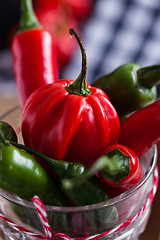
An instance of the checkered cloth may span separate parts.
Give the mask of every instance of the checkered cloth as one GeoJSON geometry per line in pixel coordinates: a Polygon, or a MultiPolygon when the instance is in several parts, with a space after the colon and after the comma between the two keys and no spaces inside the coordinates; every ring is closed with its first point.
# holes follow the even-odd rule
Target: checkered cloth
{"type": "MultiPolygon", "coordinates": [[[[95,6],[92,16],[87,23],[84,28],[82,41],[87,53],[88,64],[87,77],[87,82],[90,83],[100,76],[108,73],[124,63],[135,62],[143,66],[158,64],[160,64],[160,0],[97,0],[95,6]]],[[[63,73],[63,77],[75,79],[79,73],[81,66],[81,54],[78,48],[72,60],[63,73]]]]}

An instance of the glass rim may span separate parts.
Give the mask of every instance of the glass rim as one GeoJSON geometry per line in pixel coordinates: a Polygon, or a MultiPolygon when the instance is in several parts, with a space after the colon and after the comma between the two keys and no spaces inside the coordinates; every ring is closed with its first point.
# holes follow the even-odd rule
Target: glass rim
{"type": "MultiPolygon", "coordinates": [[[[115,205],[117,203],[126,199],[135,193],[149,178],[155,169],[156,165],[157,156],[158,154],[157,145],[154,145],[152,148],[154,152],[152,160],[150,167],[143,176],[139,183],[123,193],[115,197],[108,200],[102,202],[89,205],[81,206],[58,206],[44,205],[46,211],[53,211],[66,213],[73,212],[81,212],[94,210],[115,205]]],[[[0,189],[0,197],[2,197],[16,204],[33,209],[35,209],[33,202],[21,198],[14,194],[2,189],[0,189]]],[[[0,116],[0,120],[1,120],[8,115],[19,109],[19,108],[20,107],[16,106],[1,117],[0,116]]]]}

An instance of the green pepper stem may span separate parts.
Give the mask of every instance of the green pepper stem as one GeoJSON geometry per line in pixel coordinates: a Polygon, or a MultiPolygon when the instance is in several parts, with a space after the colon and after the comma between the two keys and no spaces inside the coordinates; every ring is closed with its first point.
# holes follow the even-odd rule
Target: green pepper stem
{"type": "MultiPolygon", "coordinates": [[[[4,144],[4,145],[9,145],[11,143],[8,140],[6,140],[5,136],[1,128],[0,128],[0,143],[4,144]]],[[[2,145],[0,144],[0,145],[2,145]]]]}
{"type": "Polygon", "coordinates": [[[64,187],[70,189],[68,188],[72,188],[72,187],[80,182],[84,182],[88,179],[94,176],[95,174],[96,173],[101,170],[107,167],[109,168],[107,169],[113,169],[114,167],[112,163],[112,159],[111,159],[105,155],[103,156],[98,159],[97,160],[84,174],[76,177],[77,178],[71,179],[64,179],[62,183],[64,187]]]}
{"type": "MultiPolygon", "coordinates": [[[[63,178],[63,175],[66,171],[69,166],[73,164],[72,162],[67,162],[50,158],[31,148],[26,146],[26,145],[21,144],[11,141],[10,142],[10,143],[18,148],[26,151],[31,154],[32,154],[42,160],[50,166],[51,166],[55,173],[60,177],[62,176],[63,178]]],[[[95,162],[90,169],[89,169],[83,174],[74,178],[75,183],[76,185],[76,179],[78,183],[79,180],[84,181],[85,181],[90,178],[98,171],[109,165],[111,166],[112,165],[111,162],[112,162],[110,158],[106,156],[103,156],[95,162]],[[108,162],[105,160],[108,159],[108,162]]],[[[72,180],[68,179],[65,179],[64,182],[66,184],[73,185],[72,180]]],[[[77,164],[76,162],[75,164],[77,164]]]]}
{"type": "Polygon", "coordinates": [[[121,152],[119,149],[115,149],[106,155],[105,155],[101,157],[95,162],[93,164],[84,174],[73,179],[65,179],[63,180],[63,184],[65,187],[66,188],[71,188],[79,182],[84,182],[88,179],[94,176],[97,172],[101,171],[103,176],[115,182],[117,182],[123,178],[129,175],[130,169],[129,170],[129,165],[130,161],[128,160],[131,158],[121,152]]]}
{"type": "Polygon", "coordinates": [[[137,74],[138,80],[140,84],[141,85],[145,87],[150,89],[151,88],[160,82],[160,65],[152,65],[154,66],[150,66],[142,68],[141,67],[138,71],[137,69],[137,74]]]}
{"type": "Polygon", "coordinates": [[[59,177],[63,176],[63,175],[66,171],[70,163],[68,162],[62,161],[60,160],[56,160],[46,156],[47,155],[44,155],[37,151],[22,144],[17,143],[12,141],[9,142],[14,146],[15,146],[20,149],[24,150],[31,154],[32,154],[42,160],[50,166],[59,177]]]}
{"type": "Polygon", "coordinates": [[[26,31],[30,29],[37,28],[41,28],[41,26],[37,19],[37,18],[34,12],[32,4],[32,0],[21,0],[21,9],[20,22],[19,27],[17,32],[21,32],[26,31]]]}
{"type": "Polygon", "coordinates": [[[6,142],[4,135],[2,131],[2,129],[0,129],[0,142],[4,144],[5,146],[6,142]]]}
{"type": "Polygon", "coordinates": [[[68,85],[67,89],[71,94],[75,94],[79,95],[86,96],[91,94],[91,91],[88,89],[86,81],[87,63],[87,59],[86,52],[80,39],[80,38],[74,29],[70,28],[69,32],[71,36],[74,35],[77,40],[81,50],[82,58],[82,64],[81,71],[79,75],[75,81],[72,84],[68,85]]]}

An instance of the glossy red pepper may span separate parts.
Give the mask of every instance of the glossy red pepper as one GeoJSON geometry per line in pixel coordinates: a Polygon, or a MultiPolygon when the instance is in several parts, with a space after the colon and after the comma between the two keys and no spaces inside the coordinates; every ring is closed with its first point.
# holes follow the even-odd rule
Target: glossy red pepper
{"type": "Polygon", "coordinates": [[[104,162],[104,166],[106,163],[106,166],[99,171],[99,175],[100,179],[106,187],[112,197],[116,196],[124,192],[137,184],[141,179],[143,175],[142,168],[139,159],[135,153],[134,151],[133,151],[129,148],[123,145],[117,144],[116,144],[109,146],[104,152],[104,162]],[[105,156],[109,157],[105,159],[105,156]]]}
{"type": "Polygon", "coordinates": [[[105,93],[101,90],[87,85],[85,78],[86,74],[86,54],[82,44],[78,36],[74,30],[70,28],[70,35],[74,34],[78,41],[81,48],[82,56],[82,69],[80,74],[75,81],[67,79],[62,80],[55,83],[44,86],[36,90],[27,101],[24,109],[22,121],[22,132],[25,144],[42,153],[53,158],[67,161],[80,162],[88,166],[92,162],[102,153],[107,146],[116,143],[119,138],[119,134],[120,126],[118,114],[105,93]]]}
{"type": "Polygon", "coordinates": [[[45,84],[52,83],[56,81],[58,76],[57,59],[54,40],[52,36],[49,31],[41,27],[37,20],[32,8],[31,0],[21,0],[21,14],[20,25],[19,30],[15,36],[12,43],[12,51],[14,63],[14,68],[16,84],[20,103],[21,107],[23,108],[25,102],[32,92],[39,87],[45,84]]]}
{"type": "Polygon", "coordinates": [[[160,140],[160,100],[157,101],[137,111],[128,117],[121,125],[121,130],[119,142],[120,143],[125,145],[132,149],[138,156],[139,157],[141,156],[155,144],[160,140]]]}

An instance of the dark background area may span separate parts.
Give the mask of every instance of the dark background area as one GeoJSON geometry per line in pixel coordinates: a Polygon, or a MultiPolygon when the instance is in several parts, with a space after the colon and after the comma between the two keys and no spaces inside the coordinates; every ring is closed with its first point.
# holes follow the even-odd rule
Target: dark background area
{"type": "Polygon", "coordinates": [[[0,7],[0,49],[4,49],[8,47],[8,45],[7,38],[10,30],[14,24],[14,23],[18,21],[20,12],[20,0],[1,0],[0,7]]]}

